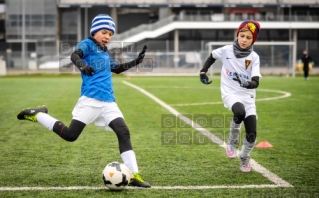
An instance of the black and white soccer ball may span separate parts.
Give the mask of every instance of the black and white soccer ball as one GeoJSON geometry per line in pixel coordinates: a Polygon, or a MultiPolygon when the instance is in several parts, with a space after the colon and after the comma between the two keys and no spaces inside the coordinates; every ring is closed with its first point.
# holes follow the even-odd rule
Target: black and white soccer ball
{"type": "Polygon", "coordinates": [[[121,190],[125,188],[129,183],[132,177],[132,174],[128,167],[124,164],[119,162],[112,162],[108,164],[107,164],[102,173],[102,175],[103,181],[106,187],[112,190],[121,190]]]}

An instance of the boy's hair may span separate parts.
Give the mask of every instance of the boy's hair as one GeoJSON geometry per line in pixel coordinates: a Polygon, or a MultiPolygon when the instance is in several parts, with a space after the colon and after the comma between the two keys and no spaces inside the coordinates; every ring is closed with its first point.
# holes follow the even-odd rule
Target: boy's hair
{"type": "Polygon", "coordinates": [[[115,30],[115,26],[116,28],[114,21],[109,15],[105,14],[98,14],[92,21],[92,25],[90,31],[90,35],[92,36],[97,32],[104,29],[107,30],[111,31],[114,35],[115,30]]]}
{"type": "Polygon", "coordinates": [[[240,32],[248,30],[252,32],[253,36],[253,43],[257,40],[259,32],[260,32],[260,24],[256,21],[251,20],[247,20],[241,23],[241,24],[238,28],[236,34],[237,37],[239,33],[240,32]]]}

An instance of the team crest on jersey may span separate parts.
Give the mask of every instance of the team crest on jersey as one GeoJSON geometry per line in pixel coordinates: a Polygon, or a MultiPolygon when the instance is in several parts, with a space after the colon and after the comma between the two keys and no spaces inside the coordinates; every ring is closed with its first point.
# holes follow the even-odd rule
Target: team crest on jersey
{"type": "Polygon", "coordinates": [[[245,63],[245,65],[246,71],[247,69],[250,65],[252,61],[251,60],[247,60],[246,58],[245,63]]]}

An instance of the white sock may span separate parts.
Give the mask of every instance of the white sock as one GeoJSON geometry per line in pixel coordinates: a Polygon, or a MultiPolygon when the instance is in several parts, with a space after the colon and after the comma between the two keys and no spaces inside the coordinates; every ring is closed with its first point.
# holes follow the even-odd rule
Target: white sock
{"type": "Polygon", "coordinates": [[[48,129],[51,131],[53,130],[53,127],[56,121],[59,121],[48,114],[40,112],[40,114],[39,112],[36,116],[37,121],[43,125],[48,129]]]}
{"type": "Polygon", "coordinates": [[[239,155],[241,156],[239,157],[243,157],[250,156],[250,154],[254,147],[256,142],[256,139],[255,142],[251,143],[249,143],[246,139],[246,137],[243,142],[242,148],[239,155]]]}
{"type": "Polygon", "coordinates": [[[232,119],[232,121],[230,125],[230,132],[228,142],[229,144],[231,140],[233,140],[238,141],[241,127],[241,122],[240,124],[236,124],[232,119]]]}
{"type": "Polygon", "coordinates": [[[138,171],[138,167],[135,154],[133,150],[128,150],[130,151],[123,152],[121,155],[123,161],[126,166],[130,169],[132,173],[137,173],[138,171]]]}

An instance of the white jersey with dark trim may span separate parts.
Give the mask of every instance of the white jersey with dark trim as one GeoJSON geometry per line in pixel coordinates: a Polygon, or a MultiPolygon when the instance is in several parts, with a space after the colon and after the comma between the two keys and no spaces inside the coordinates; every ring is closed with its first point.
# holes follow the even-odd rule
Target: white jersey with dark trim
{"type": "Polygon", "coordinates": [[[241,58],[236,58],[234,52],[233,45],[227,45],[222,47],[221,47],[212,51],[212,57],[215,59],[220,59],[223,63],[222,67],[221,76],[221,86],[222,98],[228,95],[233,95],[233,94],[251,97],[256,98],[256,93],[255,89],[248,89],[240,86],[238,82],[232,79],[235,78],[235,73],[236,73],[250,82],[253,76],[257,76],[262,77],[260,73],[260,61],[259,56],[256,52],[252,51],[247,57],[241,58]]]}

